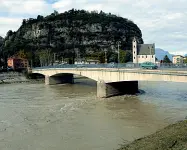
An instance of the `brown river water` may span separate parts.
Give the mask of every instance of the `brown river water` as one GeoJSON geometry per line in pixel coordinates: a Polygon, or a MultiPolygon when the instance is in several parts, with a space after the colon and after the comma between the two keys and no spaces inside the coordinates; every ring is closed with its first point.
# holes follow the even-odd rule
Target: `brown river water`
{"type": "Polygon", "coordinates": [[[47,86],[43,84],[31,84],[26,83],[20,84],[14,84],[0,85],[0,150],[113,150],[118,148],[126,141],[130,141],[150,134],[176,121],[184,119],[187,115],[187,92],[186,83],[154,82],[139,82],[139,88],[146,92],[135,96],[122,96],[105,99],[100,99],[96,97],[96,83],[93,81],[85,79],[78,79],[74,85],[61,85],[47,86]]]}

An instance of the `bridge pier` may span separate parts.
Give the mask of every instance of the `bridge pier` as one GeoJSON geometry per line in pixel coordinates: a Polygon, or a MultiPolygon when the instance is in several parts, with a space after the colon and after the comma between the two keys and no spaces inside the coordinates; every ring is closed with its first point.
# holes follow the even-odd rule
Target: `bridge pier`
{"type": "Polygon", "coordinates": [[[73,74],[61,74],[63,75],[55,76],[45,76],[45,84],[48,85],[63,84],[68,83],[73,84],[74,82],[73,74]]]}
{"type": "Polygon", "coordinates": [[[138,81],[125,81],[115,82],[107,83],[100,81],[98,81],[97,84],[97,97],[101,98],[105,98],[115,96],[127,94],[136,94],[138,91],[138,81]]]}

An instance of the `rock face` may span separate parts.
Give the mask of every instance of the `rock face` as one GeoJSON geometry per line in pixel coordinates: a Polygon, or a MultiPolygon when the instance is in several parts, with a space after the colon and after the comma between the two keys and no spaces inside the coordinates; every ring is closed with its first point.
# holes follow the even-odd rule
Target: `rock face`
{"type": "Polygon", "coordinates": [[[36,20],[31,18],[27,20],[24,19],[20,28],[15,32],[9,31],[5,37],[4,46],[7,51],[12,52],[14,49],[14,52],[22,49],[31,50],[50,48],[54,51],[58,52],[71,53],[77,48],[81,54],[85,54],[92,53],[96,51],[103,51],[107,49],[115,50],[117,46],[117,42],[120,41],[121,42],[120,47],[123,49],[132,49],[132,38],[135,37],[137,38],[139,43],[143,43],[142,35],[141,31],[136,24],[131,21],[127,19],[110,14],[107,14],[101,11],[100,13],[96,12],[89,12],[82,10],[73,10],[59,14],[55,12],[48,16],[44,17],[39,15],[36,20]]]}

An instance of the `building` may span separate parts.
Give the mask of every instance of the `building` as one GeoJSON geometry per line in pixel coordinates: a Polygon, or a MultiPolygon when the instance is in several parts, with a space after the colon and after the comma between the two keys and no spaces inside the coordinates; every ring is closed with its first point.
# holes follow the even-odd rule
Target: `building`
{"type": "Polygon", "coordinates": [[[173,56],[173,62],[172,60],[173,64],[183,64],[184,62],[184,57],[180,55],[177,55],[173,56]]]}
{"type": "Polygon", "coordinates": [[[74,64],[99,64],[99,60],[93,59],[87,59],[89,60],[83,59],[79,59],[79,60],[74,62],[74,64]]]}
{"type": "Polygon", "coordinates": [[[135,39],[137,38],[134,38],[132,43],[133,49],[132,47],[133,53],[133,63],[139,63],[150,62],[155,63],[155,44],[138,44],[137,40],[135,39]]]}
{"type": "Polygon", "coordinates": [[[7,63],[8,67],[13,69],[14,70],[25,69],[29,67],[29,63],[27,59],[24,59],[16,57],[11,57],[7,59],[7,63]]]}
{"type": "Polygon", "coordinates": [[[99,60],[91,59],[87,60],[86,60],[85,64],[99,64],[99,60]]]}

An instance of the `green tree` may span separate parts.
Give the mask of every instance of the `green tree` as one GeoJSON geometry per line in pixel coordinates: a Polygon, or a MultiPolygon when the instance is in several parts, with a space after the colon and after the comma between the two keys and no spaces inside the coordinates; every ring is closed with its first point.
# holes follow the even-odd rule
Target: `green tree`
{"type": "Polygon", "coordinates": [[[40,62],[40,66],[48,66],[52,61],[51,49],[46,49],[44,50],[38,50],[36,53],[38,57],[40,62]]]}
{"type": "Polygon", "coordinates": [[[126,55],[124,50],[120,50],[119,53],[120,57],[119,55],[119,63],[125,63],[125,55],[126,55]]]}
{"type": "Polygon", "coordinates": [[[117,62],[118,57],[117,54],[118,53],[112,53],[108,58],[108,62],[117,62]]]}
{"type": "Polygon", "coordinates": [[[45,18],[43,16],[39,15],[38,14],[37,19],[39,21],[41,21],[45,18]]]}
{"type": "Polygon", "coordinates": [[[125,50],[127,51],[123,50],[120,50],[120,56],[119,60],[120,58],[120,63],[126,63],[132,61],[132,55],[131,51],[125,50]]]}
{"type": "Polygon", "coordinates": [[[54,15],[56,16],[60,13],[58,11],[54,10],[54,15]]]}
{"type": "Polygon", "coordinates": [[[105,63],[105,56],[104,52],[100,52],[98,55],[99,64],[100,63],[105,63]]]}
{"type": "Polygon", "coordinates": [[[163,63],[171,63],[171,62],[167,55],[166,54],[163,60],[163,63]]]}
{"type": "Polygon", "coordinates": [[[187,55],[184,59],[184,63],[187,63],[187,55]]]}
{"type": "Polygon", "coordinates": [[[132,62],[132,52],[128,50],[126,50],[125,53],[125,63],[130,62],[132,62]]]}

